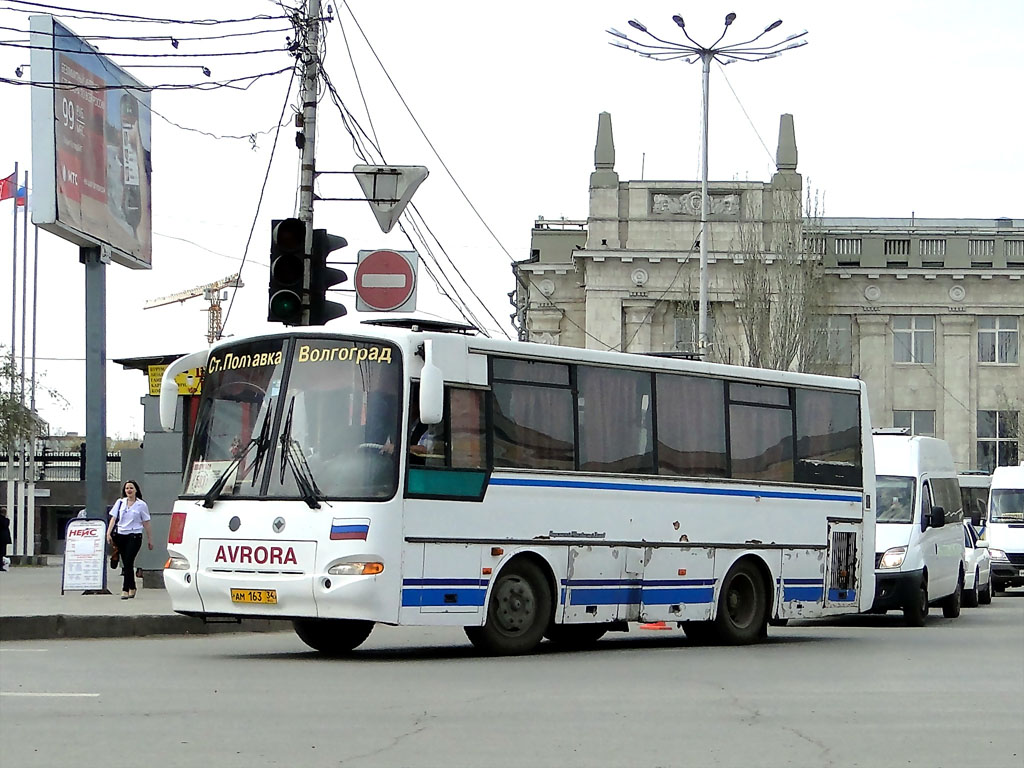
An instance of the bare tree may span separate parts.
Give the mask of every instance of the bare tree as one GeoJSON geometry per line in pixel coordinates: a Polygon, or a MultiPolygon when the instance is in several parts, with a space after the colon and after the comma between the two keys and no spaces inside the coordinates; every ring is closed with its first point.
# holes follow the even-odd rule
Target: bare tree
{"type": "MultiPolygon", "coordinates": [[[[739,249],[742,259],[733,282],[736,306],[743,343],[738,345],[741,364],[781,370],[805,370],[812,366],[820,339],[821,320],[829,305],[829,290],[818,246],[819,238],[804,236],[805,220],[801,215],[798,190],[788,193],[778,193],[768,236],[763,235],[760,223],[741,226],[739,249]]],[[[807,222],[819,217],[819,198],[808,189],[804,211],[807,222]]]]}
{"type": "MultiPolygon", "coordinates": [[[[24,372],[19,370],[13,355],[0,351],[0,446],[4,449],[17,445],[36,436],[42,423],[37,414],[21,402],[20,394],[24,382],[24,391],[31,389],[31,380],[23,382],[24,372]]],[[[65,399],[58,391],[39,385],[39,376],[36,376],[36,387],[38,392],[64,406],[68,405],[65,399]]]]}

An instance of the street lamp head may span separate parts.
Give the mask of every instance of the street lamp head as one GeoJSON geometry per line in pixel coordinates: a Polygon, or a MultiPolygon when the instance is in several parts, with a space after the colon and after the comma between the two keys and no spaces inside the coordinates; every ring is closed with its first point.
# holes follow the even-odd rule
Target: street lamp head
{"type": "Polygon", "coordinates": [[[685,30],[685,23],[681,15],[677,14],[672,16],[672,20],[676,25],[685,30]]]}
{"type": "Polygon", "coordinates": [[[725,20],[725,26],[730,26],[734,21],[736,17],[736,13],[731,12],[726,15],[725,20]]]}
{"type": "Polygon", "coordinates": [[[642,32],[647,32],[647,27],[638,21],[634,19],[628,21],[630,26],[642,32]]]}
{"type": "Polygon", "coordinates": [[[774,22],[765,28],[764,32],[766,33],[771,31],[778,27],[782,24],[782,20],[780,19],[774,22]]]}

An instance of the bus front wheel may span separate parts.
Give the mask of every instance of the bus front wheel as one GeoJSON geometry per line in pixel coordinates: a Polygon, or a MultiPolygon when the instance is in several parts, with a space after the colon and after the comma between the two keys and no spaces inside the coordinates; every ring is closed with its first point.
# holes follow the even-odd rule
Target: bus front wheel
{"type": "Polygon", "coordinates": [[[749,560],[743,560],[733,566],[723,580],[716,617],[714,623],[717,637],[723,644],[734,645],[750,644],[764,637],[769,613],[767,597],[763,578],[754,563],[749,560]]]}
{"type": "Polygon", "coordinates": [[[465,627],[466,635],[474,646],[488,653],[499,655],[515,655],[529,653],[538,645],[549,625],[552,609],[552,597],[549,585],[540,568],[529,560],[519,559],[506,566],[500,573],[492,588],[488,604],[485,624],[481,627],[465,627]]]}
{"type": "Polygon", "coordinates": [[[374,623],[370,621],[339,619],[294,619],[293,626],[297,635],[305,644],[325,655],[332,656],[339,656],[349,653],[367,639],[373,629],[374,623]]]}

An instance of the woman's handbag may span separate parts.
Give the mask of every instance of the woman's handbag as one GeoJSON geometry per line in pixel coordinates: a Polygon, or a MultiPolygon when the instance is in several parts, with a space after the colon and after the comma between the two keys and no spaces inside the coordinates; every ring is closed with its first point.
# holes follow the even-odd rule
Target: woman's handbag
{"type": "MultiPolygon", "coordinates": [[[[119,549],[116,540],[116,521],[115,523],[114,532],[111,536],[110,563],[110,569],[117,569],[119,562],[119,549]]],[[[117,521],[119,522],[120,511],[121,507],[121,500],[119,499],[117,503],[118,505],[118,516],[117,521]]]]}

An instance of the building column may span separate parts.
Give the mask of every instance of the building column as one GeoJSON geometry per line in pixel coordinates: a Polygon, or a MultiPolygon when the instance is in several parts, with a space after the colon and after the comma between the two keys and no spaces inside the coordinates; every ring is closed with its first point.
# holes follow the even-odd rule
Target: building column
{"type": "Polygon", "coordinates": [[[888,389],[887,372],[892,369],[891,348],[888,342],[889,315],[877,314],[855,316],[859,332],[859,366],[858,377],[866,383],[868,391],[870,414],[873,427],[891,426],[892,401],[888,389]]]}
{"type": "Polygon", "coordinates": [[[532,307],[527,317],[528,341],[533,342],[556,345],[560,343],[561,322],[563,315],[562,311],[552,305],[548,307],[532,307]]]}
{"type": "Polygon", "coordinates": [[[937,435],[947,441],[958,469],[962,471],[971,467],[970,429],[974,410],[971,401],[971,347],[974,318],[966,315],[941,315],[940,320],[942,331],[941,351],[942,355],[941,368],[943,394],[941,420],[937,426],[937,435]]]}
{"type": "Polygon", "coordinates": [[[635,353],[647,353],[652,351],[652,317],[656,302],[650,299],[632,298],[622,300],[622,310],[625,321],[624,326],[625,336],[623,340],[623,351],[635,353]]]}

